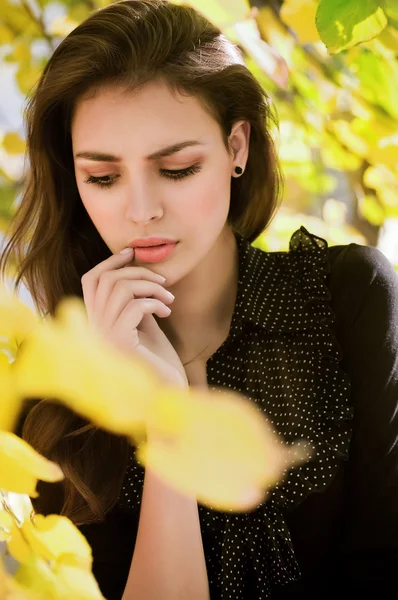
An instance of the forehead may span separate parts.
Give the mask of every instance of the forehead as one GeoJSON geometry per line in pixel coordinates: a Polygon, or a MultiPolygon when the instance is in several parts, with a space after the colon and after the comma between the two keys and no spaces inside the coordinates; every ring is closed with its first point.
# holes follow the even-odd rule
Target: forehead
{"type": "Polygon", "coordinates": [[[210,135],[218,130],[218,124],[195,96],[184,95],[179,92],[173,92],[164,84],[156,82],[151,82],[136,91],[132,91],[111,87],[101,88],[90,94],[86,94],[77,102],[72,121],[72,137],[75,144],[86,140],[89,135],[90,140],[112,139],[115,135],[133,137],[148,146],[152,137],[156,136],[156,146],[163,141],[178,138],[197,137],[207,131],[210,135]]]}

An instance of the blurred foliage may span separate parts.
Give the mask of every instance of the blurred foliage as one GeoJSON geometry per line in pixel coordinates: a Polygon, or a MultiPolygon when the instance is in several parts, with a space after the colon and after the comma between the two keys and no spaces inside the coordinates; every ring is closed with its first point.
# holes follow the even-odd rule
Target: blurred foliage
{"type": "MultiPolygon", "coordinates": [[[[285,177],[283,204],[276,218],[257,243],[266,249],[281,249],[285,247],[293,229],[303,224],[334,243],[353,242],[377,245],[379,231],[386,219],[398,219],[398,0],[250,0],[175,0],[175,4],[189,4],[206,15],[240,48],[248,66],[268,92],[279,119],[279,129],[273,132],[278,148],[285,177]]],[[[54,3],[49,0],[2,0],[0,6],[0,38],[3,60],[15,66],[15,81],[24,96],[37,79],[47,60],[60,41],[93,11],[113,2],[106,0],[61,0],[54,18],[54,3]]],[[[0,131],[0,228],[4,227],[13,212],[23,181],[22,171],[15,168],[15,157],[21,157],[24,147],[23,135],[12,131],[0,131]]]]}

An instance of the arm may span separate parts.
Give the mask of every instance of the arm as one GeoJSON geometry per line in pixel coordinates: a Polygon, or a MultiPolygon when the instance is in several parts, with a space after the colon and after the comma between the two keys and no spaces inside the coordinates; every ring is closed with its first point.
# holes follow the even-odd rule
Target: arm
{"type": "Polygon", "coordinates": [[[341,366],[351,377],[354,412],[353,436],[345,477],[345,536],[336,576],[338,591],[347,590],[353,593],[379,593],[398,592],[397,570],[398,566],[398,275],[383,254],[376,249],[351,245],[331,282],[333,307],[339,318],[336,333],[342,347],[344,356],[341,366]]]}
{"type": "Polygon", "coordinates": [[[169,487],[147,468],[145,474],[140,517],[135,548],[126,586],[122,600],[209,600],[208,580],[202,542],[197,503],[195,498],[183,496],[169,487]]]}

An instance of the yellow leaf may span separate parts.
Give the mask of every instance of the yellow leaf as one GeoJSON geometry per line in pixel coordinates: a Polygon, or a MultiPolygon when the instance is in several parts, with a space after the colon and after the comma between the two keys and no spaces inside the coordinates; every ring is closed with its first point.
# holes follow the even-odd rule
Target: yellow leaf
{"type": "Polygon", "coordinates": [[[304,454],[298,446],[287,448],[271,429],[263,414],[250,402],[232,391],[223,398],[216,392],[191,391],[190,399],[176,396],[166,405],[160,400],[154,403],[149,421],[149,443],[140,445],[137,452],[138,459],[147,467],[151,468],[161,478],[181,492],[196,496],[198,501],[219,510],[248,510],[263,500],[267,492],[267,488],[280,479],[285,469],[303,460],[304,454]],[[162,435],[164,421],[169,420],[171,436],[162,435]]]}
{"type": "Polygon", "coordinates": [[[51,565],[39,557],[32,554],[19,568],[14,579],[28,594],[36,594],[35,598],[42,600],[86,600],[104,600],[97,583],[91,572],[84,569],[80,569],[76,567],[70,567],[56,563],[51,565]]]}
{"type": "Polygon", "coordinates": [[[5,134],[2,144],[7,153],[12,154],[22,154],[25,152],[26,142],[20,138],[19,134],[15,132],[10,132],[5,134]]]}
{"type": "Polygon", "coordinates": [[[0,503],[0,542],[8,541],[11,532],[12,524],[12,519],[10,515],[6,511],[2,509],[0,503]]]}
{"type": "Polygon", "coordinates": [[[255,60],[257,65],[263,70],[265,74],[281,88],[286,88],[288,83],[289,71],[286,63],[283,57],[274,49],[268,44],[260,38],[260,34],[257,28],[256,20],[252,19],[248,19],[245,21],[237,23],[234,27],[235,32],[240,44],[255,60]]]}
{"type": "Polygon", "coordinates": [[[32,553],[28,544],[24,538],[20,528],[17,525],[14,520],[11,520],[11,530],[9,538],[7,541],[7,548],[13,558],[22,564],[26,562],[30,559],[32,553]]]}
{"type": "Polygon", "coordinates": [[[24,588],[17,583],[5,570],[2,560],[0,560],[0,600],[43,600],[43,597],[33,593],[30,589],[24,588]]]}
{"type": "Polygon", "coordinates": [[[49,561],[58,560],[64,555],[66,555],[68,564],[91,570],[92,560],[92,553],[91,548],[83,534],[77,529],[69,519],[63,516],[55,515],[44,516],[36,513],[32,521],[26,521],[22,526],[22,531],[23,535],[33,552],[42,558],[49,561]]]}
{"type": "Polygon", "coordinates": [[[19,88],[24,95],[28,94],[39,79],[42,72],[42,68],[36,64],[31,64],[21,63],[16,73],[15,78],[18,84],[19,88]]]}
{"type": "MultiPolygon", "coordinates": [[[[198,497],[232,508],[244,507],[265,495],[263,485],[272,481],[280,472],[274,464],[282,465],[282,457],[286,457],[286,448],[281,448],[279,454],[270,441],[263,414],[249,405],[239,403],[239,397],[220,406],[217,396],[203,408],[204,402],[189,403],[190,391],[167,385],[144,363],[119,352],[101,337],[95,329],[88,326],[86,311],[82,299],[68,297],[59,304],[55,317],[39,323],[26,338],[13,365],[16,391],[20,397],[33,397],[56,398],[87,419],[105,429],[134,438],[140,443],[147,426],[151,428],[155,422],[158,434],[169,436],[180,450],[177,461],[175,453],[154,455],[154,464],[159,474],[185,487],[198,489],[198,497]],[[207,477],[205,472],[209,461],[218,466],[218,474],[224,467],[229,470],[226,482],[218,480],[214,472],[207,477]],[[199,431],[207,426],[211,440],[205,453],[199,431]],[[239,453],[240,461],[238,466],[230,450],[241,438],[242,444],[239,453]],[[194,459],[197,470],[195,478],[187,467],[190,459],[194,459]],[[216,443],[216,428],[224,430],[216,443]],[[198,464],[200,453],[204,463],[198,464]],[[257,456],[264,457],[263,463],[257,456]]],[[[38,455],[31,456],[32,448],[26,449],[27,456],[22,456],[21,447],[17,446],[17,453],[9,442],[3,473],[0,469],[0,487],[35,496],[36,479],[58,480],[60,474],[58,468],[38,455]]]]}
{"type": "Polygon", "coordinates": [[[62,564],[59,563],[54,566],[54,573],[58,581],[58,585],[62,595],[62,600],[69,600],[72,598],[75,600],[105,600],[93,575],[89,570],[73,565],[62,564]]]}
{"type": "Polygon", "coordinates": [[[295,31],[301,44],[311,43],[320,41],[320,37],[315,24],[315,17],[319,4],[318,0],[285,0],[281,8],[280,13],[281,20],[292,29],[295,31]]]}
{"type": "Polygon", "coordinates": [[[1,452],[0,473],[0,487],[5,490],[23,494],[27,494],[31,497],[37,497],[36,486],[39,479],[44,481],[55,482],[63,479],[63,474],[59,466],[40,455],[28,444],[17,436],[10,432],[0,431],[0,448],[1,452]]]}
{"type": "Polygon", "coordinates": [[[11,294],[4,286],[0,286],[0,336],[10,338],[14,336],[25,337],[36,327],[40,320],[36,314],[32,312],[28,306],[20,301],[17,295],[11,294]]]}
{"type": "Polygon", "coordinates": [[[376,147],[372,147],[370,153],[369,157],[369,161],[374,164],[381,163],[393,169],[398,166],[398,133],[394,134],[395,135],[380,139],[376,147]]]}
{"type": "Polygon", "coordinates": [[[12,52],[10,56],[10,59],[16,62],[26,62],[30,64],[31,58],[31,47],[29,42],[20,41],[15,44],[12,52]]]}
{"type": "Polygon", "coordinates": [[[69,18],[77,24],[79,24],[87,18],[89,17],[92,12],[91,7],[83,3],[79,3],[71,7],[68,13],[69,18]]]}
{"type": "Polygon", "coordinates": [[[160,381],[151,368],[144,363],[118,352],[88,325],[86,311],[82,300],[77,298],[67,298],[60,303],[55,318],[41,324],[26,340],[17,360],[15,361],[14,370],[18,385],[18,391],[21,397],[57,397],[79,414],[100,426],[120,434],[132,435],[136,432],[142,432],[148,407],[154,395],[161,392],[159,388],[160,381]]]}
{"type": "Polygon", "coordinates": [[[0,353],[0,396],[1,400],[0,423],[0,430],[13,430],[20,410],[22,400],[17,393],[15,386],[15,382],[9,362],[7,357],[4,353],[0,353]]]}
{"type": "Polygon", "coordinates": [[[377,190],[381,189],[387,185],[396,186],[398,191],[398,178],[393,172],[382,165],[378,165],[376,166],[372,166],[367,168],[363,176],[364,182],[367,187],[372,188],[377,190]]]}
{"type": "Polygon", "coordinates": [[[172,0],[174,4],[188,4],[204,15],[209,20],[221,29],[224,29],[232,25],[237,22],[242,21],[249,17],[251,10],[249,2],[246,0],[172,0]]]}
{"type": "Polygon", "coordinates": [[[361,214],[367,221],[376,226],[382,226],[386,218],[386,212],[374,196],[366,195],[361,200],[359,203],[359,211],[361,214]]]}
{"type": "Polygon", "coordinates": [[[350,150],[359,156],[363,158],[367,157],[369,150],[369,145],[366,140],[359,136],[354,133],[351,128],[349,122],[342,120],[332,121],[329,125],[330,129],[334,132],[337,138],[350,150]]]}
{"type": "Polygon", "coordinates": [[[392,51],[393,53],[398,54],[398,33],[397,29],[389,25],[380,33],[377,39],[380,43],[388,49],[392,51]]]}
{"type": "Polygon", "coordinates": [[[4,24],[3,25],[0,21],[0,43],[3,45],[7,44],[12,43],[15,37],[15,36],[12,30],[4,24]]]}

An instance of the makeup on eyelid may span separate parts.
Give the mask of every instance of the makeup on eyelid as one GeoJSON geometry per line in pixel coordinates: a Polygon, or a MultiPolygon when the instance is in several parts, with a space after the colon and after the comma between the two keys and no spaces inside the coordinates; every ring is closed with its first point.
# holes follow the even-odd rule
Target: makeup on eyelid
{"type": "MultiPolygon", "coordinates": [[[[198,163],[184,169],[173,170],[161,169],[160,172],[161,177],[172,180],[180,180],[197,173],[201,171],[202,167],[198,163]]],[[[105,188],[109,188],[119,179],[120,175],[110,176],[112,175],[94,176],[90,175],[87,179],[84,180],[84,183],[90,184],[94,184],[100,187],[105,188]]]]}

